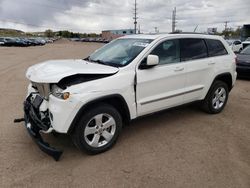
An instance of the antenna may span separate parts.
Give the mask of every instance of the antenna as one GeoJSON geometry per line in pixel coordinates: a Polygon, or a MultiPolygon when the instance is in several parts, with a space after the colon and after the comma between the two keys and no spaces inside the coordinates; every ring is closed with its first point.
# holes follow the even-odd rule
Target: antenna
{"type": "Polygon", "coordinates": [[[176,19],[176,7],[175,7],[172,14],[172,32],[175,32],[176,28],[176,22],[177,24],[176,19]]]}
{"type": "Polygon", "coordinates": [[[195,33],[199,25],[197,25],[194,30],[195,33]]]}
{"type": "Polygon", "coordinates": [[[137,5],[137,0],[135,0],[134,7],[134,18],[133,16],[134,22],[134,31],[136,35],[137,29],[137,20],[138,18],[137,13],[138,15],[137,10],[138,10],[137,5]]]}

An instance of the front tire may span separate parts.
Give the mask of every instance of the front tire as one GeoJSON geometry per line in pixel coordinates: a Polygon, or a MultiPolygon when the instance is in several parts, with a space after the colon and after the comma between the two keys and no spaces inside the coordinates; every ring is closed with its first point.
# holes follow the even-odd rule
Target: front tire
{"type": "Polygon", "coordinates": [[[227,84],[221,81],[218,80],[214,82],[209,91],[202,103],[202,109],[206,112],[212,114],[216,114],[221,112],[224,108],[227,102],[229,93],[227,84]]]}
{"type": "Polygon", "coordinates": [[[85,112],[83,116],[82,116],[77,124],[72,136],[73,141],[77,147],[81,150],[86,152],[90,154],[97,154],[109,150],[115,143],[121,131],[122,127],[122,120],[121,116],[117,110],[113,106],[106,104],[100,104],[85,112]]]}

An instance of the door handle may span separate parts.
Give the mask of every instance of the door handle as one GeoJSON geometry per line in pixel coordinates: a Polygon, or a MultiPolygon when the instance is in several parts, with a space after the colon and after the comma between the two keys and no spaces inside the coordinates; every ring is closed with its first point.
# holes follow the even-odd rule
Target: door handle
{"type": "Polygon", "coordinates": [[[184,69],[184,67],[177,67],[173,70],[177,72],[179,71],[183,71],[184,69]]]}
{"type": "Polygon", "coordinates": [[[216,63],[214,62],[209,62],[208,65],[214,65],[216,63]]]}

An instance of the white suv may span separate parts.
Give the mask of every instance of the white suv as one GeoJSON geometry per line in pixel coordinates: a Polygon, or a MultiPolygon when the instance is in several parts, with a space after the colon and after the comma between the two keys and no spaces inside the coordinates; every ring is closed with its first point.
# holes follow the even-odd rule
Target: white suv
{"type": "Polygon", "coordinates": [[[95,154],[106,151],[113,146],[117,139],[124,123],[141,116],[195,101],[201,101],[201,105],[206,112],[213,114],[221,112],[227,103],[228,95],[236,80],[236,72],[235,55],[222,37],[198,34],[160,34],[158,35],[140,35],[126,36],[113,41],[98,50],[88,57],[82,60],[54,60],[35,65],[29,68],[26,75],[31,82],[28,88],[28,94],[24,104],[25,117],[15,122],[25,120],[25,124],[29,132],[41,149],[58,160],[62,152],[49,146],[40,136],[40,132],[47,133],[55,132],[69,134],[78,148],[91,154],[95,154]]]}

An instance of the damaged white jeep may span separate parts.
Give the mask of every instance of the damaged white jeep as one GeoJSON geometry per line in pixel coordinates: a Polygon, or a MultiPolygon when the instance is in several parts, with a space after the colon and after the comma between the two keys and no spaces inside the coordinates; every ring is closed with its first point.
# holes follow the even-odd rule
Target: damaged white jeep
{"type": "Polygon", "coordinates": [[[227,103],[229,93],[235,83],[236,75],[235,55],[224,40],[220,37],[196,34],[161,34],[157,35],[133,35],[120,38],[104,46],[83,60],[57,60],[49,61],[35,65],[29,68],[26,75],[30,81],[27,97],[24,103],[24,110],[25,114],[23,119],[17,119],[16,122],[24,120],[28,131],[41,150],[58,160],[63,152],[48,145],[41,137],[40,132],[49,133],[54,132],[58,133],[69,134],[78,148],[92,154],[103,152],[112,147],[116,141],[124,124],[135,118],[169,108],[195,101],[201,101],[201,105],[206,112],[213,114],[221,112],[227,103]]]}

